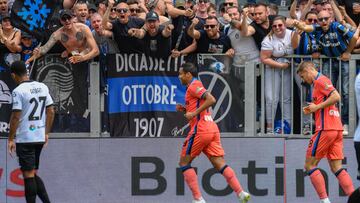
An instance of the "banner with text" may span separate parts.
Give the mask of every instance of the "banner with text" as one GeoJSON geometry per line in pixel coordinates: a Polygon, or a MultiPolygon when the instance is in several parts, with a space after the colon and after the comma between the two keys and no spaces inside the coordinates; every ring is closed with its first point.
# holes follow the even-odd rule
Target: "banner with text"
{"type": "MultiPolygon", "coordinates": [[[[185,135],[188,130],[188,124],[181,113],[175,111],[176,103],[185,104],[184,97],[186,89],[180,82],[178,78],[178,72],[181,64],[187,60],[183,56],[178,58],[158,59],[139,54],[117,54],[115,55],[108,55],[108,100],[110,131],[111,136],[115,137],[133,135],[140,137],[148,136],[152,137],[185,135]]],[[[243,94],[242,90],[243,82],[243,74],[240,74],[240,69],[224,65],[228,59],[225,55],[220,55],[211,60],[200,60],[199,79],[203,82],[205,87],[216,97],[217,103],[212,108],[214,120],[218,123],[221,132],[243,132],[243,94]]]]}
{"type": "Polygon", "coordinates": [[[12,97],[11,93],[12,91],[15,87],[15,82],[12,80],[11,75],[9,71],[0,71],[0,122],[0,136],[8,136],[9,130],[9,122],[11,113],[12,105],[12,97]]]}
{"type": "MultiPolygon", "coordinates": [[[[90,139],[50,139],[48,147],[43,150],[40,163],[39,176],[43,179],[52,202],[61,203],[106,203],[135,202],[148,203],[161,202],[182,203],[192,201],[191,193],[185,182],[181,171],[178,165],[179,154],[184,138],[160,138],[156,139],[148,138],[140,139],[130,138],[90,139]]],[[[271,137],[264,138],[246,137],[238,137],[236,138],[222,138],[222,144],[226,153],[226,161],[234,170],[244,189],[252,195],[251,202],[256,203],[298,203],[319,202],[318,198],[308,176],[305,176],[303,166],[305,159],[304,155],[309,139],[291,139],[271,137]]],[[[193,161],[192,165],[197,171],[200,191],[207,202],[217,202],[226,203],[237,202],[237,198],[226,182],[223,176],[213,168],[206,156],[202,155],[193,161]]],[[[7,139],[0,139],[0,152],[3,156],[0,160],[0,203],[25,203],[23,178],[16,159],[11,157],[6,151],[7,139]]],[[[346,202],[347,198],[339,189],[338,181],[329,168],[326,160],[322,160],[319,166],[326,175],[326,183],[331,201],[337,203],[346,202]]],[[[356,187],[356,180],[357,164],[352,139],[344,139],[344,154],[347,161],[343,166],[348,169],[356,187]]]]}
{"type": "Polygon", "coordinates": [[[88,63],[71,64],[66,58],[62,58],[59,54],[48,54],[43,57],[38,59],[35,64],[32,72],[31,77],[34,80],[45,83],[49,88],[50,94],[54,101],[54,105],[57,114],[67,114],[69,113],[83,115],[87,109],[88,97],[88,86],[87,82],[88,72],[88,63]]]}

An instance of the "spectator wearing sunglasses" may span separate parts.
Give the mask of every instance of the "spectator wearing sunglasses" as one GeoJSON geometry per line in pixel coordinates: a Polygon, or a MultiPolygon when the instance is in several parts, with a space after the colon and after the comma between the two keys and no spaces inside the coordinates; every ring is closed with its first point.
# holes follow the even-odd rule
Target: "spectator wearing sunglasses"
{"type": "MultiPolygon", "coordinates": [[[[284,123],[289,130],[292,121],[291,118],[291,74],[290,63],[288,59],[283,56],[294,54],[293,53],[293,49],[297,48],[300,37],[297,32],[292,31],[286,28],[286,18],[282,16],[275,17],[271,27],[271,32],[266,36],[262,42],[260,55],[261,61],[266,65],[265,72],[265,93],[266,127],[267,133],[273,133],[273,126],[274,120],[277,110],[279,99],[282,98],[282,108],[284,123]],[[281,90],[281,84],[284,83],[282,91],[281,90]]],[[[278,129],[275,133],[282,133],[282,129],[278,129]]],[[[291,133],[286,131],[283,133],[291,133]]]]}
{"type": "Polygon", "coordinates": [[[239,5],[238,6],[238,1],[236,0],[225,0],[223,4],[225,8],[225,12],[228,8],[233,7],[238,7],[239,5]]]}
{"type": "Polygon", "coordinates": [[[341,63],[340,67],[339,60],[334,58],[332,59],[325,60],[323,64],[322,73],[327,76],[331,79],[333,84],[337,84],[338,77],[341,77],[341,90],[342,104],[341,113],[342,121],[344,125],[344,130],[343,134],[346,135],[348,134],[347,127],[348,127],[349,89],[349,61],[351,53],[356,45],[356,42],[358,38],[353,32],[338,22],[331,21],[331,16],[328,11],[322,10],[318,15],[318,21],[319,25],[308,25],[301,23],[297,23],[296,25],[298,28],[307,32],[315,32],[316,37],[322,54],[329,57],[340,57],[341,63]],[[330,63],[332,66],[330,70],[330,63]]]}
{"type": "MultiPolygon", "coordinates": [[[[110,9],[109,20],[110,22],[117,21],[115,20],[119,17],[118,16],[116,9],[116,5],[113,5],[115,6],[110,9]]],[[[101,16],[104,16],[106,11],[105,9],[104,15],[101,16]]]]}
{"type": "MultiPolygon", "coordinates": [[[[33,56],[25,63],[29,63],[40,56],[45,54],[59,41],[65,48],[67,54],[71,56],[68,58],[69,62],[74,64],[84,62],[89,60],[95,57],[99,54],[99,49],[88,26],[82,23],[74,23],[72,13],[70,10],[62,10],[60,13],[60,20],[63,26],[53,33],[47,43],[39,48],[35,48],[33,52],[33,56]]],[[[63,55],[64,58],[68,56],[63,55]]]]}
{"type": "Polygon", "coordinates": [[[146,55],[157,58],[165,58],[169,56],[171,52],[171,33],[174,28],[173,24],[168,24],[165,26],[160,24],[159,16],[155,11],[151,11],[146,14],[146,19],[145,26],[141,29],[137,29],[133,28],[129,30],[129,35],[144,40],[144,50],[146,55]]]}
{"type": "Polygon", "coordinates": [[[108,0],[108,7],[103,17],[103,21],[102,23],[104,28],[112,31],[116,42],[117,42],[120,53],[143,53],[143,48],[144,46],[143,41],[131,36],[129,36],[128,31],[132,28],[138,28],[138,29],[142,28],[144,24],[144,20],[136,17],[130,16],[130,12],[129,7],[126,3],[122,2],[116,5],[116,10],[118,18],[109,25],[108,23],[109,21],[109,14],[114,4],[114,0],[108,0]]]}
{"type": "Polygon", "coordinates": [[[127,3],[129,7],[130,15],[134,17],[144,18],[144,17],[147,14],[140,11],[142,10],[140,8],[137,0],[128,0],[127,3]],[[141,15],[139,14],[143,15],[145,15],[143,16],[139,16],[141,15]]]}
{"type": "Polygon", "coordinates": [[[195,27],[199,22],[199,18],[194,18],[187,32],[190,36],[196,40],[197,40],[197,48],[196,52],[199,53],[225,53],[230,56],[233,56],[234,52],[234,51],[231,47],[231,43],[229,38],[223,33],[219,31],[219,23],[216,17],[208,17],[205,22],[204,29],[202,30],[196,30],[195,27]]]}

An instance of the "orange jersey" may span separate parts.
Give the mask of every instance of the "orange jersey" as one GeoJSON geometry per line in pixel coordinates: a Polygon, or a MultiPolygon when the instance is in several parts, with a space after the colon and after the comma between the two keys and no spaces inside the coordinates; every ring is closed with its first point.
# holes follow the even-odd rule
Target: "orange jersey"
{"type": "MultiPolygon", "coordinates": [[[[320,109],[317,111],[315,113],[316,132],[322,130],[343,130],[342,125],[340,114],[336,106],[334,104],[323,109],[320,109]]],[[[329,79],[325,76],[319,73],[315,79],[313,83],[313,88],[312,99],[314,104],[319,104],[323,102],[329,97],[332,92],[336,90],[329,79]]]]}
{"type": "MultiPolygon", "coordinates": [[[[195,112],[197,108],[199,108],[204,102],[204,96],[207,91],[204,87],[201,81],[197,80],[198,79],[193,79],[189,86],[188,86],[185,97],[186,106],[186,112],[195,112]]],[[[191,131],[190,129],[189,135],[190,134],[206,133],[215,132],[219,132],[218,128],[216,124],[213,120],[211,116],[211,112],[207,109],[203,111],[200,114],[189,121],[191,131]]]]}

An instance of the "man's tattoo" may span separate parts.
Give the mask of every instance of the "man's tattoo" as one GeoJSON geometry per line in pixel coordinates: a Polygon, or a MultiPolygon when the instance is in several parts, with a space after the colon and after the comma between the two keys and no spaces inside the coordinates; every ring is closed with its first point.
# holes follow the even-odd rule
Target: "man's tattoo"
{"type": "Polygon", "coordinates": [[[40,47],[40,54],[43,55],[47,53],[55,44],[58,41],[55,39],[55,35],[53,34],[52,34],[47,42],[44,46],[40,47]]]}
{"type": "Polygon", "coordinates": [[[84,33],[82,32],[77,32],[76,34],[76,38],[78,41],[82,41],[84,38],[84,33]]]}
{"type": "Polygon", "coordinates": [[[64,43],[65,43],[69,40],[69,36],[67,34],[63,33],[61,33],[61,42],[64,43]]]}

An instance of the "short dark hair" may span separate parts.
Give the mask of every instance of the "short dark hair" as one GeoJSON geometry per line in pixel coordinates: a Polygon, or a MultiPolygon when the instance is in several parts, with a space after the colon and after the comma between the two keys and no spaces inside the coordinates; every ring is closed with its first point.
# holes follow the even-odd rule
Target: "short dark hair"
{"type": "Polygon", "coordinates": [[[360,201],[360,188],[357,188],[350,196],[347,203],[356,203],[360,201]]]}
{"type": "Polygon", "coordinates": [[[182,63],[181,67],[183,70],[183,72],[188,73],[188,72],[192,74],[191,75],[194,77],[197,77],[198,75],[197,66],[196,68],[195,64],[188,62],[187,62],[183,64],[182,63]]]}
{"type": "Polygon", "coordinates": [[[310,11],[306,13],[305,18],[306,19],[307,19],[308,15],[313,14],[317,16],[318,12],[314,11],[310,11]]]}
{"type": "Polygon", "coordinates": [[[27,74],[27,71],[25,63],[22,61],[15,61],[11,64],[10,69],[12,74],[13,73],[18,76],[23,76],[27,74]]]}
{"type": "Polygon", "coordinates": [[[265,2],[259,2],[255,4],[254,7],[258,7],[263,6],[266,8],[268,7],[268,4],[265,2]]]}
{"type": "Polygon", "coordinates": [[[218,17],[209,16],[205,19],[207,20],[211,20],[214,19],[218,22],[219,22],[217,18],[218,17]]]}

